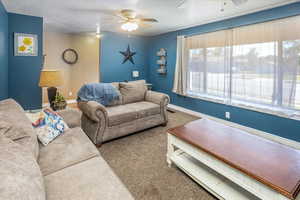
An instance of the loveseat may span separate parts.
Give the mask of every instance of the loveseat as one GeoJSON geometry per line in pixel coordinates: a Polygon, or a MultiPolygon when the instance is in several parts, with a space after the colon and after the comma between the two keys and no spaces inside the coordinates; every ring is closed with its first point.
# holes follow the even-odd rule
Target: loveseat
{"type": "Polygon", "coordinates": [[[104,142],[120,137],[139,131],[159,125],[166,125],[168,121],[167,110],[167,106],[169,102],[169,96],[165,94],[147,90],[146,84],[145,80],[138,80],[140,81],[122,82],[116,82],[112,83],[119,94],[120,98],[116,101],[111,103],[109,106],[105,106],[95,101],[79,102],[78,106],[82,112],[82,116],[81,125],[83,130],[89,137],[93,143],[99,146],[104,142]]]}
{"type": "Polygon", "coordinates": [[[65,121],[71,128],[46,146],[39,144],[34,130],[22,107],[13,100],[9,99],[0,101],[0,199],[13,200],[21,199],[28,200],[97,200],[132,200],[133,198],[129,192],[101,156],[96,148],[79,126],[74,119],[74,114],[66,113],[62,113],[62,116],[73,115],[73,120],[67,119],[65,121]],[[11,126],[7,132],[3,131],[5,126],[9,124],[11,126]]]}

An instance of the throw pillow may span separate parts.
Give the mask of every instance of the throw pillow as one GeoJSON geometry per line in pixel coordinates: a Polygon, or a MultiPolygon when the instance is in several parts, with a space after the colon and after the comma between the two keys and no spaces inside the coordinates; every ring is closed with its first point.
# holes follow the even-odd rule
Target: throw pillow
{"type": "Polygon", "coordinates": [[[145,80],[140,80],[138,81],[134,81],[126,83],[127,82],[121,82],[120,85],[120,91],[123,97],[123,104],[133,103],[135,102],[144,101],[147,89],[145,80]]]}
{"type": "Polygon", "coordinates": [[[111,83],[113,87],[115,87],[118,94],[119,95],[119,99],[115,100],[114,100],[107,105],[107,107],[121,105],[122,103],[122,96],[119,89],[119,83],[117,82],[113,82],[111,83]]]}
{"type": "Polygon", "coordinates": [[[63,133],[67,130],[69,129],[68,125],[64,122],[62,117],[55,112],[49,109],[44,109],[40,114],[40,118],[32,125],[35,127],[39,141],[45,146],[55,139],[55,138],[63,133]]]}
{"type": "Polygon", "coordinates": [[[43,179],[40,169],[35,159],[31,153],[24,151],[22,147],[11,140],[2,135],[0,137],[0,192],[0,199],[28,199],[45,200],[46,197],[43,179]]]}

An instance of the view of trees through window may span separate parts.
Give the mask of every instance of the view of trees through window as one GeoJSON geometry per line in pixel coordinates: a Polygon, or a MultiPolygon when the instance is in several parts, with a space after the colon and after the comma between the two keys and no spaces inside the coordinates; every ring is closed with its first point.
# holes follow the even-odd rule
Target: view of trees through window
{"type": "Polygon", "coordinates": [[[272,41],[219,47],[210,47],[189,49],[188,56],[188,93],[220,98],[228,98],[232,101],[240,101],[291,108],[292,109],[300,109],[300,36],[298,40],[280,41],[272,41]]]}

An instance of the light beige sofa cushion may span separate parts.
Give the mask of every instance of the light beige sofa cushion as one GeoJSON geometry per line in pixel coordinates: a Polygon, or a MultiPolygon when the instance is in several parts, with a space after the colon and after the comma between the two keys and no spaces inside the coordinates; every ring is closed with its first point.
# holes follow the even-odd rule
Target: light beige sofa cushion
{"type": "Polygon", "coordinates": [[[134,120],[152,115],[159,114],[160,112],[160,106],[151,102],[141,101],[142,102],[131,103],[129,104],[116,106],[107,108],[108,122],[109,127],[110,127],[133,121],[134,120]]]}
{"type": "Polygon", "coordinates": [[[40,166],[42,173],[44,176],[55,172],[70,166],[86,160],[96,156],[99,156],[99,152],[82,130],[82,129],[78,127],[76,128],[70,129],[63,134],[58,137],[51,143],[46,146],[40,146],[40,156],[38,162],[40,166]]]}
{"type": "Polygon", "coordinates": [[[125,105],[122,105],[110,107],[107,107],[108,123],[109,126],[114,126],[137,119],[137,113],[135,109],[131,109],[133,108],[129,106],[131,105],[129,104],[125,105]]]}
{"type": "Polygon", "coordinates": [[[67,109],[58,111],[57,112],[63,119],[64,121],[68,126],[70,128],[80,127],[81,125],[81,117],[82,113],[78,109],[68,108],[67,109]]]}
{"type": "Polygon", "coordinates": [[[154,103],[145,101],[140,101],[142,102],[138,102],[127,105],[132,109],[136,110],[137,114],[137,118],[142,118],[147,117],[153,115],[160,114],[160,106],[154,103]]]}
{"type": "Polygon", "coordinates": [[[133,103],[135,102],[144,101],[147,89],[145,80],[139,80],[139,81],[123,82],[120,83],[120,91],[123,97],[123,104],[133,103]]]}
{"type": "Polygon", "coordinates": [[[129,192],[126,188],[113,172],[108,165],[103,159],[102,157],[98,156],[77,164],[61,170],[55,173],[53,173],[44,177],[45,181],[45,185],[47,193],[47,200],[133,200],[133,198],[129,192]]]}
{"type": "Polygon", "coordinates": [[[15,129],[21,130],[29,136],[25,137],[15,140],[14,141],[20,144],[27,144],[26,148],[32,152],[32,153],[35,157],[37,160],[39,153],[39,146],[36,133],[32,126],[31,122],[27,117],[22,107],[18,104],[12,99],[8,99],[6,100],[0,101],[0,106],[1,120],[13,125],[15,129]]]}
{"type": "Polygon", "coordinates": [[[36,137],[32,136],[28,137],[26,137],[19,139],[13,141],[17,143],[20,145],[29,152],[33,154],[36,159],[37,160],[39,156],[39,144],[36,137]]]}
{"type": "Polygon", "coordinates": [[[0,114],[0,135],[3,135],[8,138],[21,145],[23,149],[29,151],[27,152],[32,153],[36,159],[39,152],[36,151],[39,151],[38,145],[36,142],[36,138],[29,135],[21,128],[19,128],[7,122],[1,120],[2,118],[3,120],[3,116],[4,115],[0,114]]]}
{"type": "Polygon", "coordinates": [[[5,199],[15,200],[24,199],[45,200],[45,190],[44,185],[43,178],[38,165],[35,159],[31,153],[27,152],[19,145],[4,136],[0,136],[0,195],[0,199],[5,199]]]}
{"type": "Polygon", "coordinates": [[[20,139],[25,137],[29,137],[29,135],[24,131],[20,128],[16,128],[18,127],[12,125],[12,124],[2,120],[3,118],[7,117],[0,113],[0,135],[3,135],[8,138],[12,140],[15,140],[20,139]]]}

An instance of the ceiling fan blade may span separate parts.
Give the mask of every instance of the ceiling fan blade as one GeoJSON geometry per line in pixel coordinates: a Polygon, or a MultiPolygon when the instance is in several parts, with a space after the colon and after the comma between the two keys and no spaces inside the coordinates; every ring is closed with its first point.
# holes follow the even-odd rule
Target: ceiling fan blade
{"type": "Polygon", "coordinates": [[[119,20],[118,23],[124,23],[128,22],[128,20],[119,20]]]}
{"type": "Polygon", "coordinates": [[[239,6],[243,4],[247,3],[248,0],[232,0],[233,4],[237,6],[239,6]]]}
{"type": "Polygon", "coordinates": [[[123,20],[128,20],[128,18],[127,18],[120,13],[117,13],[114,15],[122,19],[123,20]]]}
{"type": "Polygon", "coordinates": [[[124,9],[120,11],[120,13],[123,17],[131,19],[135,18],[137,15],[135,11],[130,9],[124,9]]]}
{"type": "Polygon", "coordinates": [[[141,23],[138,23],[139,26],[143,28],[149,28],[153,26],[150,24],[148,24],[140,22],[141,23]]]}
{"type": "Polygon", "coordinates": [[[140,18],[139,20],[143,22],[157,23],[159,21],[153,18],[140,18]]]}

